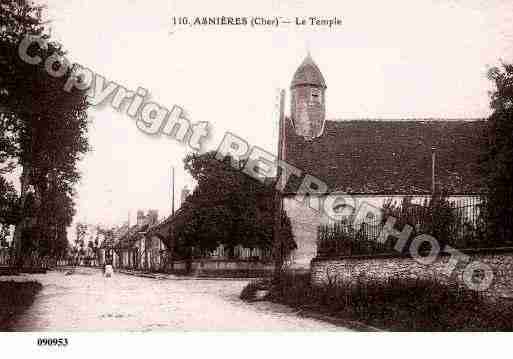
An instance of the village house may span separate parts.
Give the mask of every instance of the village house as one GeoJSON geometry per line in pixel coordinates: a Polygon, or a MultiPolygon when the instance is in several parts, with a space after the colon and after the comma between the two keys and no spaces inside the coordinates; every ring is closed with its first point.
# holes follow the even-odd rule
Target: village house
{"type": "Polygon", "coordinates": [[[116,268],[119,266],[120,259],[118,255],[115,250],[117,244],[123,236],[127,234],[130,228],[128,223],[125,223],[119,227],[114,229],[112,235],[108,237],[104,237],[99,247],[98,253],[98,257],[99,265],[102,266],[109,264],[116,268]]]}
{"type": "Polygon", "coordinates": [[[142,210],[137,210],[137,221],[135,225],[131,226],[127,232],[122,236],[114,246],[114,250],[119,258],[119,268],[134,269],[146,269],[148,266],[149,253],[152,249],[152,243],[151,238],[147,238],[146,233],[150,227],[156,225],[158,221],[158,211],[154,210],[149,210],[146,216],[142,210]]]}
{"type": "MultiPolygon", "coordinates": [[[[316,254],[316,238],[318,225],[328,222],[329,218],[310,208],[303,202],[298,190],[305,174],[315,177],[327,184],[327,190],[323,193],[310,195],[307,200],[317,202],[321,207],[329,197],[326,193],[348,193],[355,202],[353,206],[357,209],[364,201],[376,206],[381,206],[385,198],[411,196],[417,198],[430,195],[434,190],[446,192],[451,198],[472,198],[482,193],[479,170],[479,162],[485,136],[486,122],[482,119],[326,119],[327,87],[324,76],[309,54],[295,72],[290,87],[291,115],[280,120],[280,159],[301,170],[304,175],[300,178],[290,177],[283,195],[283,205],[291,220],[294,237],[298,248],[290,255],[290,265],[294,268],[308,268],[311,260],[316,254]]],[[[343,211],[343,203],[338,209],[335,197],[329,201],[335,211],[343,211]]],[[[333,101],[339,100],[333,95],[333,101]]]]}

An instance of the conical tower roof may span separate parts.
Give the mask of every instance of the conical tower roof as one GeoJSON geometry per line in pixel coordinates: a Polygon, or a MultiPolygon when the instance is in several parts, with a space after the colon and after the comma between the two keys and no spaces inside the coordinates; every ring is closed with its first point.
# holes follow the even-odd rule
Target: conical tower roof
{"type": "Polygon", "coordinates": [[[309,52],[308,54],[296,71],[292,79],[291,88],[302,85],[311,85],[319,87],[326,88],[327,87],[323,76],[318,67],[313,60],[309,52]]]}

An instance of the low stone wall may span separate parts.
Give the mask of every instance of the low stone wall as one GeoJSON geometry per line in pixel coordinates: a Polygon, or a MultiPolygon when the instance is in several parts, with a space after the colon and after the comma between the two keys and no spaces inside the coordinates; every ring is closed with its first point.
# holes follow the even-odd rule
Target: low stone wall
{"type": "Polygon", "coordinates": [[[513,248],[498,248],[496,249],[464,250],[460,251],[468,256],[468,260],[459,262],[450,276],[448,273],[451,266],[449,255],[441,255],[431,264],[423,264],[410,257],[399,257],[395,255],[356,256],[331,259],[314,258],[311,263],[311,277],[313,286],[324,286],[330,283],[346,283],[355,282],[359,278],[385,279],[390,277],[435,279],[443,283],[455,282],[465,286],[464,275],[467,265],[474,262],[484,263],[490,267],[493,272],[493,280],[491,285],[484,293],[492,296],[513,297],[513,248]]]}
{"type": "MultiPolygon", "coordinates": [[[[216,276],[217,275],[222,276],[255,277],[266,276],[272,274],[274,267],[272,263],[263,262],[248,260],[236,260],[214,259],[206,259],[204,260],[194,260],[191,264],[192,275],[216,276]]],[[[174,261],[168,264],[166,271],[173,273],[186,273],[187,264],[186,261],[174,261]]]]}

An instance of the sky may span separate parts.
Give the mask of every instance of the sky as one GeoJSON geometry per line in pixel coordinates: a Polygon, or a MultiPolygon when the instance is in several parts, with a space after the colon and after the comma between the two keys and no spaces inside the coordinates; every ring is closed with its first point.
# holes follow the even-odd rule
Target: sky
{"type": "MultiPolygon", "coordinates": [[[[45,16],[51,20],[52,36],[63,44],[71,61],[83,65],[129,89],[146,88],[154,101],[171,109],[174,104],[184,108],[192,122],[209,121],[213,134],[206,144],[207,149],[216,149],[226,131],[233,132],[250,143],[276,153],[278,121],[277,105],[279,89],[288,90],[295,70],[309,51],[325,77],[327,85],[326,106],[328,119],[366,118],[481,118],[490,115],[488,93],[492,88],[486,77],[487,69],[504,61],[513,61],[513,1],[449,1],[429,0],[407,1],[262,1],[256,2],[234,1],[90,0],[46,0],[45,16]],[[283,16],[293,19],[297,16],[339,17],[342,21],[342,26],[300,28],[293,26],[256,28],[246,27],[176,28],[170,23],[173,16],[223,16],[283,16]]],[[[133,224],[137,210],[157,209],[161,218],[171,213],[170,188],[170,168],[175,167],[176,205],[183,185],[193,186],[192,178],[183,170],[183,159],[190,150],[174,140],[164,137],[150,137],[138,130],[133,119],[108,107],[89,109],[91,150],[80,164],[82,180],[77,187],[77,220],[93,224],[119,225],[130,216],[133,224]]]]}

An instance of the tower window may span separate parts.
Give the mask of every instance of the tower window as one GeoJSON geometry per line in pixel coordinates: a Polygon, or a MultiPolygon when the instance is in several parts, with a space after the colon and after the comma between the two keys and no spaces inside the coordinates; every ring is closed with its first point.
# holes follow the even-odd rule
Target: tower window
{"type": "Polygon", "coordinates": [[[321,103],[322,101],[321,96],[321,92],[320,90],[316,88],[312,88],[310,94],[311,96],[310,101],[312,102],[321,103]]]}

